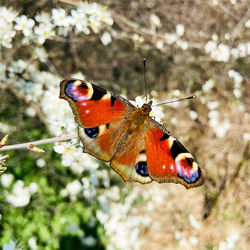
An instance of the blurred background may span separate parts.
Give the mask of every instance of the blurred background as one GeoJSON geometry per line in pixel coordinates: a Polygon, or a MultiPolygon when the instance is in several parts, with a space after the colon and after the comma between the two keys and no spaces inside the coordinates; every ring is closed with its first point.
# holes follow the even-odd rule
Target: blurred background
{"type": "Polygon", "coordinates": [[[0,12],[0,139],[9,134],[8,145],[38,140],[77,132],[72,113],[65,101],[58,98],[60,81],[68,76],[87,80],[132,100],[145,93],[142,59],[146,58],[147,84],[150,95],[157,103],[196,94],[197,99],[161,106],[156,115],[161,117],[161,121],[194,155],[205,176],[204,186],[188,190],[178,184],[152,184],[126,183],[107,164],[83,153],[78,140],[40,146],[46,153],[41,153],[25,150],[0,151],[0,164],[3,173],[0,177],[0,245],[4,249],[207,249],[229,250],[234,249],[247,249],[249,245],[249,152],[250,130],[250,59],[250,18],[249,1],[245,0],[195,0],[180,1],[164,0],[115,1],[110,0],[82,2],[74,0],[8,1],[1,0],[0,12]],[[10,157],[4,162],[7,152],[10,157]]]}

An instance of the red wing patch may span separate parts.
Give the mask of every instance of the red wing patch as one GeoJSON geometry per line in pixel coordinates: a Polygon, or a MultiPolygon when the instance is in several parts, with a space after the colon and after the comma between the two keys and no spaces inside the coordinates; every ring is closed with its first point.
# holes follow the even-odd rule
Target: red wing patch
{"type": "Polygon", "coordinates": [[[75,115],[76,122],[83,127],[91,128],[112,122],[120,119],[124,117],[128,112],[129,108],[108,91],[102,88],[90,83],[81,80],[72,79],[68,80],[65,80],[60,83],[60,97],[68,101],[75,115]]]}

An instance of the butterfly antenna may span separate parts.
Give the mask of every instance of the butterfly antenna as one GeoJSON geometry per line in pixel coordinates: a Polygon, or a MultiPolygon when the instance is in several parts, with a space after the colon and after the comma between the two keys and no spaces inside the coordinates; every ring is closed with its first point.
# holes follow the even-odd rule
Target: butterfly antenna
{"type": "Polygon", "coordinates": [[[146,104],[148,100],[148,95],[147,91],[148,93],[147,89],[146,76],[146,60],[147,59],[143,58],[143,64],[144,78],[144,85],[146,100],[146,104]]]}
{"type": "Polygon", "coordinates": [[[175,100],[169,101],[154,105],[152,107],[158,106],[171,103],[177,102],[185,100],[192,99],[196,98],[196,96],[192,95],[194,96],[190,96],[183,98],[175,100]]]}

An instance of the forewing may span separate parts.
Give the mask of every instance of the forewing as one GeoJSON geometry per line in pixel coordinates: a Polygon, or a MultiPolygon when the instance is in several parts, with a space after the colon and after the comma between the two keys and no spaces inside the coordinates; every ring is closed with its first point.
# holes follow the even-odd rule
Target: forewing
{"type": "Polygon", "coordinates": [[[83,144],[84,151],[93,155],[98,158],[106,161],[110,161],[114,153],[116,144],[125,126],[126,120],[130,113],[130,112],[136,108],[124,98],[118,95],[115,95],[102,88],[88,82],[76,79],[68,79],[70,80],[65,80],[60,83],[60,98],[67,100],[74,113],[76,122],[79,124],[78,130],[80,138],[83,144]]]}
{"type": "Polygon", "coordinates": [[[82,80],[74,79],[70,79],[68,80],[63,80],[60,84],[60,98],[64,99],[68,101],[74,113],[76,122],[82,127],[90,128],[95,127],[113,122],[126,117],[129,112],[135,108],[130,102],[118,95],[113,94],[109,92],[105,89],[95,85],[82,80]]]}

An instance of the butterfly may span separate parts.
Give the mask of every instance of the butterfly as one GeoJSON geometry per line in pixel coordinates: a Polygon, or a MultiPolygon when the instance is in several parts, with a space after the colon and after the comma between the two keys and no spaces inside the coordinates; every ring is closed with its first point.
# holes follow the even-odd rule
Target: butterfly
{"type": "Polygon", "coordinates": [[[60,98],[65,99],[69,104],[74,114],[76,123],[78,123],[78,133],[83,145],[83,151],[92,155],[99,159],[109,162],[111,167],[126,181],[131,180],[142,183],[148,183],[155,181],[162,183],[168,182],[179,183],[183,185],[187,188],[197,187],[203,184],[203,178],[201,170],[193,157],[183,145],[161,124],[150,117],[152,101],[147,102],[140,108],[135,107],[131,102],[119,95],[110,92],[105,89],[83,80],[75,79],[65,79],[60,84],[60,98]]]}

